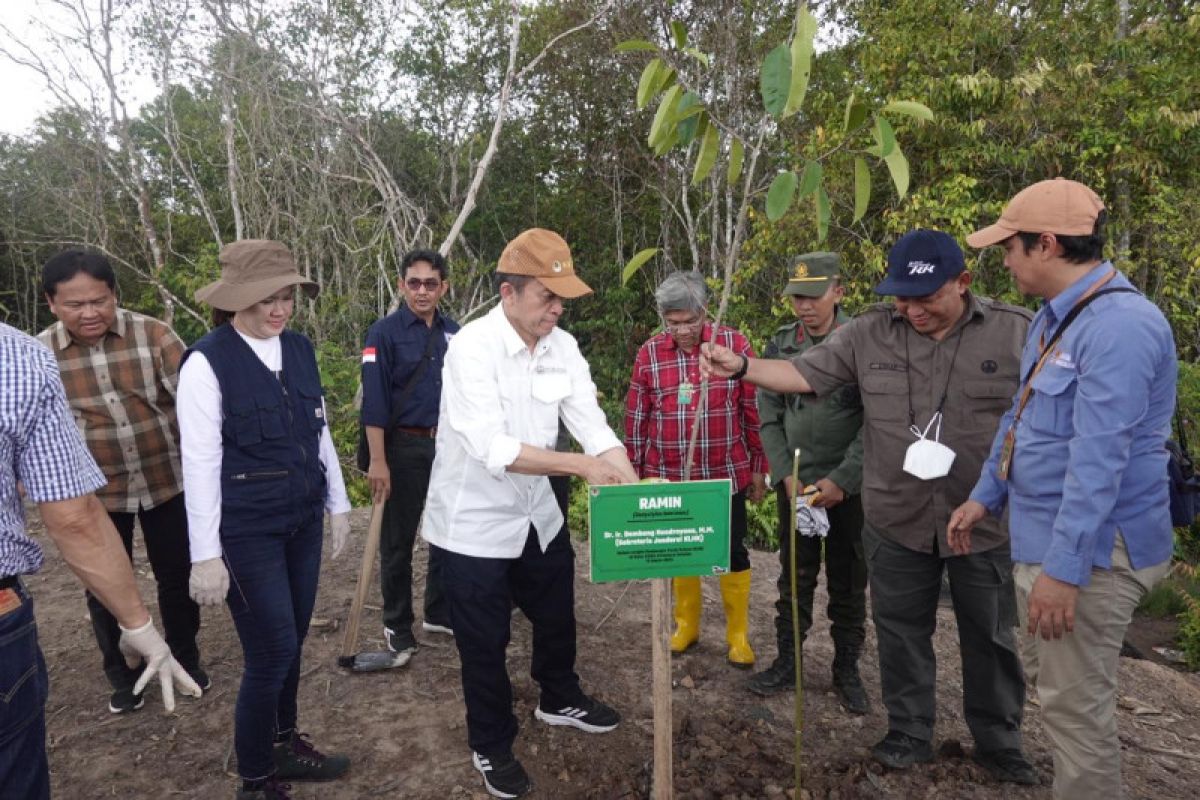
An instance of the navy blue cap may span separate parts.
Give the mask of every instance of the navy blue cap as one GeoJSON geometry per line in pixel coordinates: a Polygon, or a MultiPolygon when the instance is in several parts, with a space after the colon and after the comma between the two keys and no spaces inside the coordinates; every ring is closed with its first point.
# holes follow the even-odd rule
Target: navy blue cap
{"type": "Polygon", "coordinates": [[[918,229],[903,235],[888,252],[888,268],[886,278],[873,289],[877,294],[902,297],[923,297],[934,293],[948,281],[964,271],[965,263],[963,252],[954,238],[943,232],[926,229],[918,229]]]}

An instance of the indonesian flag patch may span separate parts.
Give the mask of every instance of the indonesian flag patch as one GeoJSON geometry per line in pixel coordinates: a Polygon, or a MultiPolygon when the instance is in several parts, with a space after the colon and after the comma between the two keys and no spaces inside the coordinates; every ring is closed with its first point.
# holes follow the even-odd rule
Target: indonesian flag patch
{"type": "Polygon", "coordinates": [[[362,353],[362,363],[376,363],[376,355],[377,351],[375,347],[365,347],[362,353]]]}

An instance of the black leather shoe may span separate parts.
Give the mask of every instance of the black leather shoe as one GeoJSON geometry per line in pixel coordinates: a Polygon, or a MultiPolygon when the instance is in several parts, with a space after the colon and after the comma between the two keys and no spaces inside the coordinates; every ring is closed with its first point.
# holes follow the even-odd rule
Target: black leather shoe
{"type": "Polygon", "coordinates": [[[890,731],[872,750],[872,756],[883,765],[893,769],[906,769],[914,764],[927,762],[933,760],[933,754],[930,742],[918,739],[898,731],[890,731]]]}
{"type": "Polygon", "coordinates": [[[1036,771],[1033,766],[1019,749],[1002,749],[989,751],[977,751],[972,755],[973,760],[985,769],[998,781],[1027,785],[1037,785],[1039,781],[1036,771]]]}
{"type": "Polygon", "coordinates": [[[750,691],[760,696],[767,697],[787,691],[792,691],[795,687],[795,674],[794,659],[779,655],[767,669],[752,676],[744,682],[744,686],[750,691]]]}

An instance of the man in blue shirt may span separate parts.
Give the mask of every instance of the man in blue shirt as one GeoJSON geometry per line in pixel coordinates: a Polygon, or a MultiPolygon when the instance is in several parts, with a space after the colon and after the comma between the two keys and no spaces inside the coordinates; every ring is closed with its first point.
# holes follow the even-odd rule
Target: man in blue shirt
{"type": "Polygon", "coordinates": [[[152,677],[160,677],[166,710],[174,709],[174,685],[197,698],[202,691],[171,655],[171,651],[154,626],[138,592],[132,568],[113,523],[94,493],[106,480],[85,445],[69,409],[54,355],[32,338],[0,322],[0,693],[0,796],[44,800],[50,796],[44,709],[48,690],[47,671],[38,643],[32,598],[20,576],[38,571],[44,561],[41,546],[25,532],[25,509],[18,488],[19,481],[28,499],[37,505],[47,531],[65,561],[97,599],[114,615],[120,627],[120,649],[131,667],[144,660],[146,666],[133,691],[140,693],[152,677]]]}
{"type": "Polygon", "coordinates": [[[1023,384],[999,427],[989,457],[969,500],[952,513],[947,534],[952,547],[965,553],[973,526],[988,515],[1000,516],[1007,504],[1020,612],[1029,638],[1022,649],[1029,683],[1037,685],[1044,724],[1054,744],[1055,798],[1112,797],[1121,793],[1120,750],[1115,715],[1118,656],[1125,629],[1142,595],[1167,572],[1172,552],[1172,531],[1168,508],[1165,440],[1169,434],[1177,372],[1172,332],[1160,311],[1102,256],[1105,209],[1098,196],[1083,184],[1056,178],[1029,186],[1011,200],[997,223],[967,237],[972,247],[1003,246],[1006,266],[1022,292],[1045,299],[1031,326],[1022,359],[1023,384]],[[1055,334],[1075,306],[1090,301],[1054,342],[1055,334]]]}
{"type": "MultiPolygon", "coordinates": [[[[415,535],[422,516],[434,456],[442,383],[442,366],[448,343],[460,326],[438,310],[438,303],[448,288],[446,259],[436,251],[414,250],[401,259],[399,288],[405,302],[398,310],[372,325],[367,333],[361,369],[363,391],[362,418],[371,458],[367,477],[376,501],[386,498],[380,539],[383,616],[387,645],[405,664],[418,647],[413,634],[412,557],[415,535]]],[[[425,584],[423,629],[428,632],[453,633],[439,583],[439,564],[431,552],[425,584]]]]}

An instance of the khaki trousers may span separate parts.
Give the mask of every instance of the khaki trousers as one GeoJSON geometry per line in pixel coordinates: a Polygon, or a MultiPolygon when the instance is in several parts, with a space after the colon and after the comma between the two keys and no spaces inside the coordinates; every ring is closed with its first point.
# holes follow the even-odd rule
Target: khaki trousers
{"type": "Polygon", "coordinates": [[[1048,641],[1026,634],[1028,596],[1043,568],[1040,564],[1016,563],[1014,573],[1021,626],[1017,633],[1029,687],[1036,685],[1044,726],[1053,743],[1054,778],[1053,795],[1058,800],[1087,800],[1122,797],[1120,750],[1115,713],[1119,654],[1125,632],[1140,598],[1169,571],[1169,562],[1136,570],[1132,569],[1123,537],[1118,531],[1113,552],[1111,570],[1093,569],[1089,584],[1081,588],[1076,601],[1074,631],[1058,640],[1048,641]]]}

